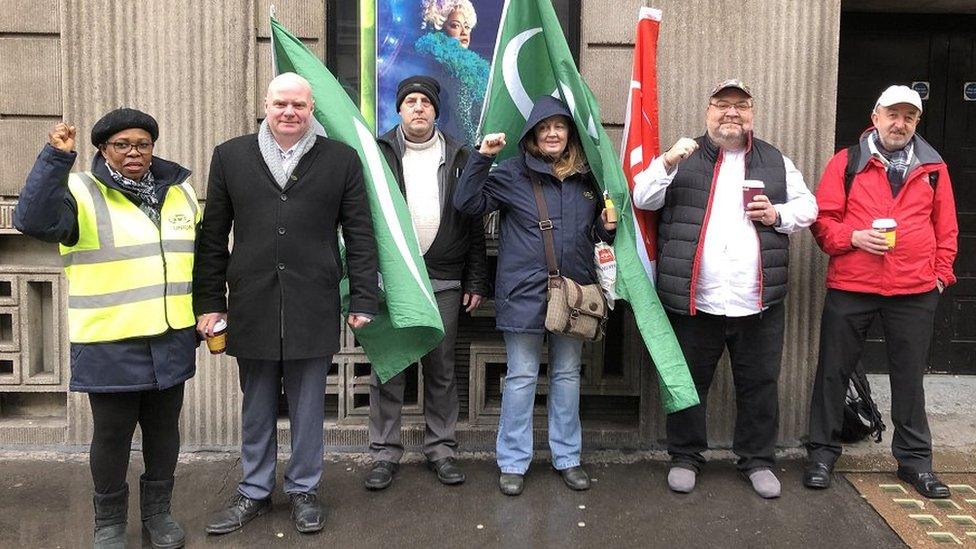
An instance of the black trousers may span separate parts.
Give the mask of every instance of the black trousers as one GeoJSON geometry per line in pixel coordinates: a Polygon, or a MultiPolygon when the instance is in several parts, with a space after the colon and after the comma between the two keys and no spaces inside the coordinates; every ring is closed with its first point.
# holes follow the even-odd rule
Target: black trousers
{"type": "Polygon", "coordinates": [[[706,421],[708,392],[718,363],[725,349],[729,350],[736,402],[736,416],[732,449],[738,457],[738,468],[743,471],[773,466],[778,425],[778,380],[782,356],[784,325],[784,306],[777,303],[761,313],[744,317],[717,316],[699,312],[696,316],[669,314],[674,331],[687,362],[700,399],[700,405],[668,415],[667,420],[668,449],[673,465],[699,470],[704,461],[702,453],[708,447],[706,421]]]}
{"type": "Polygon", "coordinates": [[[94,421],[94,431],[90,449],[90,465],[96,493],[105,494],[115,492],[122,489],[126,481],[132,438],[137,424],[141,427],[145,472],[144,479],[152,481],[167,480],[173,477],[177,461],[180,443],[179,418],[183,402],[184,383],[161,391],[154,390],[114,393],[88,393],[94,421]]]}
{"type": "Polygon", "coordinates": [[[892,422],[894,426],[892,452],[899,465],[920,472],[927,472],[932,470],[931,436],[926,416],[923,381],[933,329],[934,315],[939,299],[938,290],[913,295],[891,296],[832,290],[827,291],[822,317],[818,367],[812,397],[807,449],[810,459],[832,465],[841,454],[842,447],[838,437],[842,426],[845,397],[849,378],[860,357],[869,327],[876,316],[880,314],[886,345],[892,401],[892,422]]]}

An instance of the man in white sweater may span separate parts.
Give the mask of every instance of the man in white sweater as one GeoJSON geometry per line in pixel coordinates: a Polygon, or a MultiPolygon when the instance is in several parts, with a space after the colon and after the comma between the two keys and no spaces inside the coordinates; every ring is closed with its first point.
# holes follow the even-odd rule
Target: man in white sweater
{"type": "MultiPolygon", "coordinates": [[[[423,449],[428,464],[442,484],[463,484],[465,476],[455,461],[456,440],[455,429],[459,408],[454,368],[454,354],[459,312],[462,306],[470,314],[489,292],[482,217],[463,215],[452,207],[452,194],[469,155],[463,144],[438,129],[435,122],[439,113],[440,87],[435,79],[425,76],[411,76],[398,85],[397,106],[402,122],[377,140],[404,194],[444,324],[445,336],[438,346],[421,360],[423,371],[423,401],[426,426],[423,449]]],[[[374,464],[364,480],[366,488],[379,491],[390,485],[403,453],[400,430],[406,375],[402,373],[382,385],[373,375],[370,393],[369,447],[374,464]]]]}

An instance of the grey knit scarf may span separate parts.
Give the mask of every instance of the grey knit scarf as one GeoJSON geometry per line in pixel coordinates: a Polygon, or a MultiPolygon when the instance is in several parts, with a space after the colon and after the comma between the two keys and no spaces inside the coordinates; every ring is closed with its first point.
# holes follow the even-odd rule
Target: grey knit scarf
{"type": "Polygon", "coordinates": [[[258,133],[259,146],[264,160],[278,185],[283,188],[300,160],[313,146],[317,137],[314,129],[310,128],[306,134],[295,144],[295,157],[286,165],[280,152],[280,148],[274,138],[267,121],[263,120],[258,133]]]}

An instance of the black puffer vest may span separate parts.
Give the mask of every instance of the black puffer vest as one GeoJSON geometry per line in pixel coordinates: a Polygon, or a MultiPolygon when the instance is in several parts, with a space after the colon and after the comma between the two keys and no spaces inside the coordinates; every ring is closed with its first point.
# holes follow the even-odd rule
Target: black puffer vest
{"type": "MultiPolygon", "coordinates": [[[[667,189],[665,203],[660,213],[658,235],[657,288],[662,304],[667,311],[680,314],[695,314],[694,295],[707,221],[712,203],[711,198],[723,153],[706,135],[696,139],[700,148],[681,163],[673,180],[667,189]]],[[[754,226],[758,233],[761,253],[760,308],[782,302],[787,292],[789,237],[755,221],[754,226]]],[[[785,166],[782,153],[770,144],[751,136],[745,160],[745,179],[757,179],[765,182],[765,193],[773,204],[785,203],[787,199],[785,166]]]]}

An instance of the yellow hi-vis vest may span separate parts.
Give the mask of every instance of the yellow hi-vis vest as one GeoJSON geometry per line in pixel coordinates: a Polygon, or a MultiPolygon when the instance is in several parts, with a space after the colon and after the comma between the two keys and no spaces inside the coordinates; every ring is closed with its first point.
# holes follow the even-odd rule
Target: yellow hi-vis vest
{"type": "Polygon", "coordinates": [[[70,174],[67,187],[77,203],[78,241],[74,246],[59,246],[68,283],[68,312],[69,340],[74,343],[106,342],[161,334],[170,329],[186,328],[196,324],[192,306],[192,279],[196,226],[201,216],[194,189],[187,181],[170,186],[162,203],[160,228],[120,191],[107,187],[89,172],[70,174]]]}

